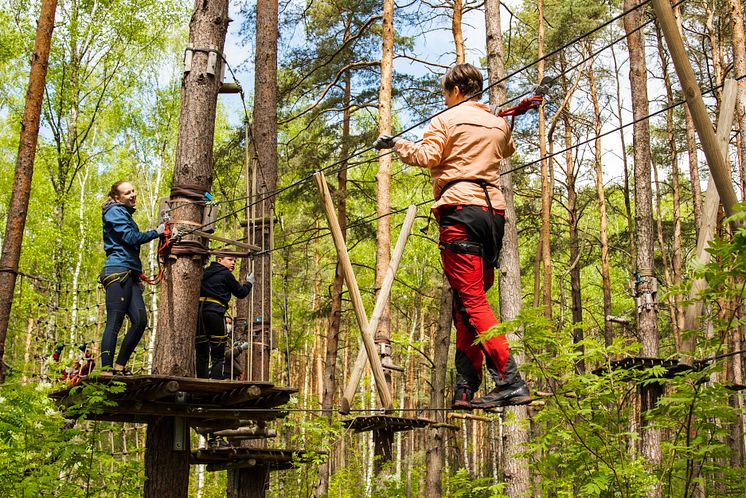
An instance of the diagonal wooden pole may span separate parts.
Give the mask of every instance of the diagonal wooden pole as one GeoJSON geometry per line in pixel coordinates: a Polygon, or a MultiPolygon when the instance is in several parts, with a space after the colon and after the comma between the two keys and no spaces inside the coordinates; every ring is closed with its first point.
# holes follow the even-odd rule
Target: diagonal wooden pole
{"type": "MultiPolygon", "coordinates": [[[[711,177],[707,187],[701,225],[696,248],[695,264],[704,265],[710,261],[710,255],[706,250],[714,235],[720,201],[720,197],[711,177]]],[[[701,292],[707,288],[707,281],[703,278],[697,278],[692,283],[688,297],[691,302],[686,308],[684,329],[690,331],[689,335],[682,342],[681,352],[684,356],[682,363],[691,365],[693,361],[691,355],[696,347],[696,335],[693,331],[699,327],[699,317],[702,313],[703,303],[698,299],[701,292]]],[[[717,138],[721,153],[724,158],[728,158],[728,148],[731,128],[733,124],[737,93],[737,82],[731,78],[725,81],[717,127],[717,138]]]]}
{"type": "MultiPolygon", "coordinates": [[[[410,204],[382,284],[366,333],[372,337],[376,330],[386,304],[388,302],[395,275],[416,216],[416,206],[410,204]]],[[[366,364],[366,354],[364,349],[360,348],[357,358],[342,397],[339,413],[344,414],[349,413],[350,407],[366,364]]]]}
{"type": "Polygon", "coordinates": [[[365,349],[372,370],[380,400],[384,409],[391,410],[393,406],[393,399],[386,381],[380,359],[376,350],[373,338],[368,332],[369,326],[368,320],[349,256],[325,177],[322,172],[316,172],[314,178],[319,189],[322,200],[322,205],[331,230],[334,242],[343,271],[346,284],[350,293],[354,310],[362,336],[365,349]]]}
{"type": "Polygon", "coordinates": [[[652,4],[669,50],[698,135],[711,172],[711,177],[716,187],[727,216],[733,216],[737,200],[728,169],[726,161],[720,150],[713,126],[703,100],[702,95],[686,53],[683,42],[675,21],[672,7],[669,0],[652,0],[652,4]]]}

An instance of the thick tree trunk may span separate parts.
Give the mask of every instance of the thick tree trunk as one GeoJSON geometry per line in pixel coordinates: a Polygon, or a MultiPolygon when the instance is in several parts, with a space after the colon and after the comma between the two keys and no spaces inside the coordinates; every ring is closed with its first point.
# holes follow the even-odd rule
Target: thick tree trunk
{"type": "Polygon", "coordinates": [[[606,347],[612,344],[613,338],[613,332],[611,324],[608,318],[612,313],[611,292],[609,258],[609,249],[605,192],[603,176],[602,146],[600,137],[602,124],[601,110],[592,62],[588,69],[588,81],[594,112],[594,133],[596,137],[594,144],[594,158],[595,182],[599,206],[599,235],[601,262],[601,269],[604,316],[604,339],[606,347]]]}
{"type": "MultiPolygon", "coordinates": [[[[506,202],[506,222],[500,261],[499,285],[500,313],[502,321],[512,320],[517,317],[522,307],[520,262],[512,177],[510,160],[504,160],[501,165],[502,174],[501,183],[506,202]]],[[[509,496],[530,496],[530,482],[529,463],[527,458],[516,455],[524,449],[523,445],[528,441],[528,424],[512,423],[506,426],[501,466],[504,470],[506,485],[505,493],[509,496]]],[[[505,76],[502,38],[500,24],[500,0],[486,0],[485,8],[489,81],[491,85],[505,76]]],[[[505,100],[505,85],[491,86],[489,95],[491,104],[499,104],[505,100]]],[[[526,406],[507,408],[518,421],[528,418],[526,406]]],[[[513,352],[514,358],[518,365],[522,365],[525,359],[523,353],[513,352]]],[[[508,340],[516,340],[516,336],[510,336],[508,340]]]]}
{"type": "MultiPolygon", "coordinates": [[[[657,310],[655,300],[656,283],[653,244],[654,239],[653,230],[651,181],[651,156],[649,126],[649,119],[644,119],[649,113],[647,89],[647,78],[643,30],[634,31],[642,24],[643,11],[638,8],[624,17],[624,27],[627,34],[627,42],[629,53],[629,72],[633,117],[637,121],[633,128],[634,162],[635,173],[634,181],[637,261],[636,269],[638,276],[635,290],[638,301],[637,314],[638,332],[642,342],[642,356],[657,357],[658,347],[657,310]]],[[[651,472],[657,469],[661,462],[661,437],[660,430],[647,426],[643,418],[642,431],[642,454],[649,463],[651,472]]],[[[643,389],[643,413],[654,406],[657,392],[657,386],[653,385],[643,389]]],[[[655,484],[649,490],[648,497],[660,497],[662,492],[659,484],[655,484]]],[[[625,11],[637,5],[635,0],[624,0],[625,11]]]]}
{"type": "MultiPolygon", "coordinates": [[[[255,63],[253,140],[257,168],[262,171],[258,176],[261,180],[254,193],[265,199],[256,206],[256,217],[247,224],[254,224],[254,244],[267,251],[273,248],[274,209],[275,197],[266,195],[276,190],[278,176],[277,133],[277,56],[278,34],[278,0],[259,0],[256,5],[256,42],[255,63]]],[[[252,290],[249,320],[249,334],[251,345],[248,373],[252,381],[270,382],[270,359],[272,344],[272,252],[267,252],[254,259],[255,286],[252,290]]],[[[269,479],[269,468],[258,466],[256,467],[229,471],[227,496],[245,498],[265,495],[269,479]]],[[[244,442],[244,444],[255,447],[264,447],[264,440],[244,442]]]]}
{"type": "Polygon", "coordinates": [[[16,280],[28,208],[44,90],[52,35],[57,4],[57,0],[42,0],[30,70],[29,82],[26,93],[12,193],[8,209],[5,233],[0,260],[0,383],[4,383],[6,374],[4,359],[5,347],[16,280]]]}
{"type": "MultiPolygon", "coordinates": [[[[210,53],[196,50],[192,54],[191,68],[185,72],[183,79],[179,129],[172,187],[197,186],[204,191],[210,191],[212,182],[212,162],[214,127],[222,61],[219,56],[214,68],[209,67],[210,53]]],[[[155,346],[153,374],[194,377],[194,334],[197,322],[197,308],[202,271],[202,258],[195,259],[190,255],[181,255],[165,267],[161,293],[161,314],[155,346]]],[[[181,451],[173,451],[174,418],[161,418],[152,420],[147,429],[148,444],[145,455],[146,477],[143,496],[153,498],[187,496],[189,476],[189,458],[188,447],[181,451]]],[[[227,0],[214,0],[209,2],[197,3],[190,24],[189,46],[198,49],[213,49],[222,54],[229,19],[227,0]]],[[[188,204],[174,210],[172,222],[177,226],[182,222],[188,223],[182,227],[189,229],[191,223],[201,224],[203,207],[196,204],[188,204]]],[[[172,205],[176,206],[179,195],[172,192],[172,205]]]]}

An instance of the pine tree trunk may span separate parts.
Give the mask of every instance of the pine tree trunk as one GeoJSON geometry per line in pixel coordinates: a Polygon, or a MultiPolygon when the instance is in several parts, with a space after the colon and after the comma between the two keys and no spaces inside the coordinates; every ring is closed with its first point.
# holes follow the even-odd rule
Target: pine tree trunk
{"type": "MultiPolygon", "coordinates": [[[[649,120],[644,118],[649,112],[647,90],[647,77],[643,30],[635,31],[642,23],[643,11],[638,8],[624,17],[624,27],[627,34],[627,42],[629,53],[629,72],[633,117],[636,122],[633,128],[634,162],[635,174],[634,178],[636,243],[637,255],[636,268],[638,279],[635,290],[640,304],[637,309],[638,331],[642,344],[642,356],[658,357],[658,345],[657,310],[655,303],[655,270],[653,246],[654,237],[653,232],[651,179],[651,156],[649,126],[649,120]]],[[[643,418],[642,433],[642,453],[653,471],[659,467],[661,460],[661,436],[660,431],[647,425],[643,418]]],[[[643,413],[654,406],[657,399],[657,384],[642,390],[642,401],[643,413]]],[[[648,493],[649,497],[659,498],[662,492],[659,484],[653,484],[648,493]]],[[[624,0],[624,9],[628,10],[637,5],[636,0],[624,0]]]]}
{"type": "Polygon", "coordinates": [[[30,70],[29,83],[27,89],[21,126],[21,130],[12,191],[8,210],[5,233],[0,260],[0,384],[5,383],[6,367],[4,360],[5,347],[17,275],[28,208],[44,91],[52,35],[57,4],[57,0],[42,0],[30,70]]]}
{"type": "MultiPolygon", "coordinates": [[[[184,73],[173,186],[196,185],[205,191],[211,191],[213,141],[218,92],[220,85],[220,57],[212,74],[208,67],[208,53],[195,51],[192,58],[191,70],[184,73]]],[[[153,374],[194,377],[194,334],[197,322],[197,308],[202,271],[201,257],[195,260],[189,255],[182,255],[165,267],[161,293],[161,318],[155,346],[153,374]]],[[[189,476],[189,452],[173,450],[174,418],[154,418],[147,428],[147,447],[145,457],[146,480],[144,486],[144,496],[153,498],[187,496],[189,476]]],[[[229,20],[227,0],[214,0],[197,4],[191,20],[189,41],[191,47],[200,48],[211,47],[222,52],[229,20]]],[[[177,227],[180,221],[201,224],[203,207],[196,204],[189,204],[176,210],[173,222],[177,227]]],[[[172,193],[172,199],[181,197],[172,193]]]]}
{"type": "MultiPolygon", "coordinates": [[[[550,175],[551,159],[543,159],[547,154],[547,143],[544,106],[542,105],[538,110],[539,121],[538,125],[539,141],[539,153],[541,160],[541,188],[542,192],[541,215],[542,222],[540,233],[540,238],[543,272],[543,282],[542,299],[545,317],[552,318],[552,266],[550,241],[551,243],[551,209],[552,191],[550,175]]],[[[537,4],[538,16],[538,50],[537,57],[539,61],[537,67],[538,72],[537,80],[541,81],[544,77],[544,16],[543,12],[544,0],[538,0],[537,4]]]]}
{"type": "Polygon", "coordinates": [[[740,0],[728,0],[728,16],[731,22],[731,32],[733,51],[733,66],[735,79],[738,79],[738,103],[736,107],[736,118],[740,132],[739,147],[739,158],[742,171],[746,170],[744,163],[746,159],[746,129],[746,45],[744,25],[743,8],[740,0]]]}
{"type": "Polygon", "coordinates": [[[465,48],[462,28],[463,6],[463,0],[453,0],[452,29],[456,55],[456,64],[461,64],[465,63],[465,48]]]}
{"type": "MultiPolygon", "coordinates": [[[[264,198],[257,206],[258,220],[254,220],[255,231],[253,243],[268,252],[273,248],[274,210],[275,198],[266,194],[276,190],[278,174],[277,135],[277,57],[278,35],[278,0],[258,0],[256,6],[256,24],[254,102],[253,142],[256,155],[256,166],[261,169],[261,182],[254,192],[264,198]]],[[[270,382],[270,359],[272,344],[272,285],[273,261],[271,251],[254,259],[255,284],[252,290],[252,300],[249,329],[252,345],[249,356],[250,368],[248,373],[252,381],[270,382]]],[[[245,498],[257,496],[264,496],[269,482],[269,468],[258,466],[256,467],[229,471],[227,495],[232,498],[245,498]]],[[[247,441],[246,446],[265,447],[265,441],[247,441]]]]}
{"type": "MultiPolygon", "coordinates": [[[[341,264],[337,262],[335,276],[331,288],[331,299],[328,324],[323,382],[322,410],[332,410],[336,389],[337,369],[336,367],[342,311],[343,271],[341,264]]],[[[347,218],[346,214],[347,182],[347,160],[341,163],[337,177],[338,181],[338,187],[335,194],[337,215],[343,237],[346,241],[346,232],[347,218]]],[[[351,74],[345,73],[345,82],[343,124],[340,155],[345,159],[349,154],[350,124],[351,118],[350,106],[351,102],[351,74]]],[[[314,490],[314,495],[318,497],[325,496],[328,492],[329,481],[332,471],[332,459],[330,458],[319,466],[319,478],[314,490]]],[[[329,411],[328,420],[331,425],[333,417],[329,411]]],[[[347,26],[345,41],[349,35],[349,25],[347,26]]],[[[348,378],[342,375],[342,379],[348,378]]]]}
{"type": "MultiPolygon", "coordinates": [[[[376,260],[376,297],[382,284],[390,259],[390,230],[391,222],[388,214],[391,208],[390,199],[391,154],[385,154],[378,157],[379,168],[376,177],[377,216],[382,216],[378,221],[376,235],[377,239],[376,260]]],[[[391,134],[391,110],[393,67],[394,29],[393,25],[394,5],[394,0],[383,0],[381,74],[378,107],[379,129],[379,134],[391,134]]],[[[387,304],[381,317],[376,335],[376,343],[388,343],[390,334],[390,306],[387,304]]]]}
{"type": "MultiPolygon", "coordinates": [[[[434,334],[432,359],[434,364],[431,368],[431,392],[430,407],[434,410],[433,415],[440,422],[445,422],[445,414],[442,410],[446,405],[446,375],[447,369],[443,366],[447,365],[449,355],[452,315],[452,293],[446,277],[443,274],[441,291],[438,323],[434,334]]],[[[426,473],[425,496],[430,497],[442,497],[442,479],[443,465],[445,461],[445,447],[446,429],[441,427],[428,429],[429,434],[426,451],[426,473]]]]}
{"type": "Polygon", "coordinates": [[[625,136],[622,108],[622,101],[621,86],[619,78],[620,72],[620,68],[617,62],[614,46],[612,46],[611,50],[614,67],[614,72],[616,87],[616,95],[617,111],[616,115],[620,129],[619,139],[620,143],[620,149],[624,152],[621,154],[624,169],[623,174],[624,181],[623,185],[625,213],[627,219],[629,254],[629,268],[636,268],[637,255],[636,246],[633,235],[634,227],[634,219],[632,215],[631,204],[629,169],[625,136]]]}
{"type": "Polygon", "coordinates": [[[594,158],[595,182],[599,206],[599,236],[601,260],[601,269],[604,316],[604,340],[606,346],[610,346],[613,340],[613,332],[610,320],[608,318],[612,313],[608,234],[605,192],[603,176],[602,146],[600,137],[602,124],[601,110],[592,62],[588,69],[588,81],[594,112],[594,135],[597,137],[594,142],[594,158]]]}
{"type": "MultiPolygon", "coordinates": [[[[512,177],[510,160],[503,160],[501,166],[501,184],[506,203],[506,222],[500,261],[499,285],[500,313],[502,321],[512,320],[517,317],[522,307],[520,262],[512,177]]],[[[506,485],[505,493],[509,496],[530,496],[530,480],[529,463],[527,457],[518,457],[516,454],[524,450],[524,444],[528,442],[528,430],[525,424],[516,423],[506,426],[501,466],[504,470],[506,485]]],[[[485,17],[487,41],[488,71],[490,84],[494,83],[505,76],[502,38],[500,24],[500,0],[485,0],[485,17]]],[[[498,104],[505,100],[505,86],[501,84],[490,88],[489,98],[491,103],[498,104]]],[[[527,407],[513,407],[505,409],[519,421],[527,418],[527,407]]],[[[519,366],[525,361],[524,354],[514,351],[514,358],[519,366]]],[[[511,336],[508,340],[517,340],[511,336]]]]}

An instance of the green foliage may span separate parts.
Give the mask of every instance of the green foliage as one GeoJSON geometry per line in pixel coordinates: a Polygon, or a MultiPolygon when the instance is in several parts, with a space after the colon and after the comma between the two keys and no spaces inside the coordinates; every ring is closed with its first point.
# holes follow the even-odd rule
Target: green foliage
{"type": "MultiPolygon", "coordinates": [[[[53,496],[80,497],[139,496],[143,477],[141,464],[136,460],[115,458],[105,450],[109,438],[103,438],[102,430],[107,424],[65,420],[48,397],[50,386],[45,384],[17,384],[12,382],[0,387],[0,495],[11,497],[24,497],[53,496]]],[[[91,414],[102,398],[101,391],[97,394],[85,387],[79,394],[91,396],[79,407],[91,414]]]]}

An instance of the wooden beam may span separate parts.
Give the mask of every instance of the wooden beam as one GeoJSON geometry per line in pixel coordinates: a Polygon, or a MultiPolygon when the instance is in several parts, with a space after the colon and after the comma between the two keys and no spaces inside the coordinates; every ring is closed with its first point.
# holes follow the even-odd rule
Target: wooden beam
{"type": "Polygon", "coordinates": [[[261,250],[261,248],[255,245],[250,244],[218,236],[205,232],[198,230],[194,230],[190,232],[198,236],[221,242],[257,252],[261,250]]]}
{"type": "Polygon", "coordinates": [[[349,256],[325,177],[322,172],[316,172],[314,177],[320,192],[322,203],[331,231],[340,262],[344,271],[344,277],[351,297],[354,310],[362,336],[364,345],[373,374],[381,403],[385,409],[391,409],[393,405],[393,399],[386,381],[380,359],[376,350],[372,335],[368,333],[369,327],[368,320],[349,256]]]}
{"type": "Polygon", "coordinates": [[[651,0],[670,53],[698,135],[710,169],[712,178],[722,201],[727,216],[733,216],[737,200],[730,177],[727,163],[722,153],[693,71],[687,56],[681,36],[677,28],[672,7],[668,0],[651,0]]]}
{"type": "MultiPolygon", "coordinates": [[[[711,177],[706,191],[701,224],[697,244],[694,265],[704,265],[710,261],[710,253],[706,250],[714,236],[720,201],[720,197],[711,177]]],[[[691,331],[689,336],[682,339],[681,352],[684,356],[680,362],[692,366],[694,359],[692,355],[696,347],[696,331],[699,327],[699,317],[702,312],[703,304],[699,298],[700,293],[708,287],[707,281],[703,278],[697,278],[692,283],[688,297],[690,304],[686,307],[684,329],[691,331]]],[[[734,114],[737,98],[737,82],[731,78],[725,81],[717,127],[717,138],[722,156],[727,159],[730,134],[734,118],[734,114]]]]}
{"type": "MultiPolygon", "coordinates": [[[[414,222],[416,217],[416,206],[410,204],[396,244],[379,293],[375,305],[366,333],[372,337],[376,330],[386,304],[388,302],[395,275],[414,222]]],[[[361,346],[342,398],[339,412],[343,414],[349,413],[353,398],[364,370],[366,357],[364,350],[361,346]]]]}

